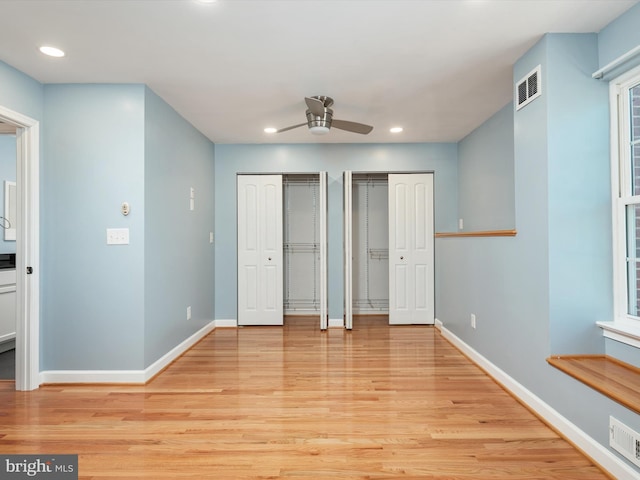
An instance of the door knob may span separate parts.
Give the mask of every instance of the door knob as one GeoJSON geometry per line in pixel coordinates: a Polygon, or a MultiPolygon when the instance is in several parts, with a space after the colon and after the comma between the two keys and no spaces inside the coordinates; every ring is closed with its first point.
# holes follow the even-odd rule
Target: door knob
{"type": "Polygon", "coordinates": [[[403,260],[404,260],[404,256],[401,256],[400,259],[403,260]]]}
{"type": "Polygon", "coordinates": [[[273,259],[270,257],[268,257],[268,260],[270,261],[273,259]]]}

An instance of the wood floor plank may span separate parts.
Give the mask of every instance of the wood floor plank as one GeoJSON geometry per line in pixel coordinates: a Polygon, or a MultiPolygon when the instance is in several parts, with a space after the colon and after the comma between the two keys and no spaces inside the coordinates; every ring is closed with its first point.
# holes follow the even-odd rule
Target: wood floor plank
{"type": "Polygon", "coordinates": [[[0,451],[6,454],[79,454],[80,479],[91,480],[138,478],[169,479],[381,479],[404,478],[489,479],[607,479],[599,469],[535,417],[453,347],[432,326],[389,327],[384,320],[356,321],[353,332],[332,329],[321,333],[315,323],[296,318],[280,328],[260,327],[215,330],[146,386],[51,385],[32,392],[13,392],[13,384],[0,384],[0,451]]]}

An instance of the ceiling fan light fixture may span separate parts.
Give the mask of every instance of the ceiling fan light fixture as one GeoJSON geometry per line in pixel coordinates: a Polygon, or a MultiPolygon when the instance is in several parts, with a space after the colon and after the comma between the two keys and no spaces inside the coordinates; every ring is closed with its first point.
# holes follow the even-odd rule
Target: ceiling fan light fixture
{"type": "Polygon", "coordinates": [[[269,134],[276,133],[277,131],[277,129],[273,127],[266,127],[265,129],[264,127],[264,132],[269,134]]]}
{"type": "Polygon", "coordinates": [[[320,125],[318,126],[310,126],[309,129],[310,132],[315,135],[324,135],[328,133],[329,133],[329,127],[320,125]]]}
{"type": "Polygon", "coordinates": [[[403,128],[401,127],[392,127],[391,129],[390,127],[390,132],[393,133],[399,133],[403,131],[403,128]]]}

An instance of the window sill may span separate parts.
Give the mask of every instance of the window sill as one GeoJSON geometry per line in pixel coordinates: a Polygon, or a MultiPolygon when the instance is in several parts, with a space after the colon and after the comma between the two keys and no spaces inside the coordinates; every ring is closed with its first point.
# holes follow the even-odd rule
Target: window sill
{"type": "Polygon", "coordinates": [[[603,336],[640,349],[640,322],[628,321],[621,320],[623,321],[607,322],[596,322],[599,327],[603,329],[603,336]]]}

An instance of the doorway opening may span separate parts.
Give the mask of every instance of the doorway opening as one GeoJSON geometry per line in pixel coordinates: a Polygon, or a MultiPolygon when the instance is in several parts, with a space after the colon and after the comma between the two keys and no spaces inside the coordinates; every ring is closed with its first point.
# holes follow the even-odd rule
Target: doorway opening
{"type": "Polygon", "coordinates": [[[388,175],[384,173],[370,173],[358,174],[354,173],[352,177],[352,188],[353,270],[352,299],[354,320],[369,320],[388,321],[389,307],[389,254],[388,175]]]}
{"type": "Polygon", "coordinates": [[[15,219],[16,228],[15,277],[15,390],[32,390],[39,387],[39,208],[39,122],[20,113],[0,106],[0,122],[15,128],[16,158],[15,219]]]}
{"type": "Polygon", "coordinates": [[[434,246],[433,173],[410,172],[406,173],[367,172],[363,173],[346,171],[343,176],[344,186],[344,216],[345,328],[352,329],[353,321],[368,315],[370,321],[387,318],[389,324],[434,324],[434,246]]]}
{"type": "Polygon", "coordinates": [[[8,380],[15,381],[16,359],[15,351],[16,341],[16,264],[15,266],[17,221],[16,214],[16,180],[17,158],[17,143],[16,138],[17,128],[11,124],[0,122],[0,185],[4,188],[1,197],[3,205],[0,209],[0,380],[8,380]]]}
{"type": "Polygon", "coordinates": [[[283,179],[283,288],[285,322],[295,319],[298,323],[304,321],[319,322],[321,302],[321,260],[320,249],[321,243],[320,220],[320,180],[318,175],[308,174],[284,174],[283,179]]]}
{"type": "Polygon", "coordinates": [[[237,178],[238,200],[238,325],[283,325],[285,320],[306,321],[319,325],[322,330],[327,329],[328,317],[327,294],[327,244],[326,217],[327,213],[326,190],[326,172],[313,173],[261,174],[239,174],[237,178]]]}

